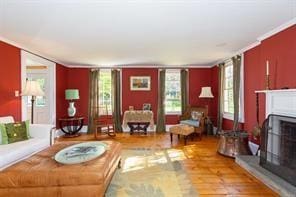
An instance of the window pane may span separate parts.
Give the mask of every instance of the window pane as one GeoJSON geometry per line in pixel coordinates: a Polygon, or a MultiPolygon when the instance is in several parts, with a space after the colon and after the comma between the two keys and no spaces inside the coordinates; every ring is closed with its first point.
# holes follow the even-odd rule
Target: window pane
{"type": "Polygon", "coordinates": [[[233,113],[234,110],[233,105],[233,66],[231,62],[227,62],[226,66],[225,67],[224,90],[224,94],[223,99],[224,97],[224,112],[229,113],[233,113]]]}
{"type": "Polygon", "coordinates": [[[178,70],[168,70],[166,73],[165,92],[165,112],[168,113],[180,113],[181,111],[181,96],[180,77],[180,71],[178,70]]]}
{"type": "Polygon", "coordinates": [[[111,115],[112,113],[112,95],[111,76],[111,70],[100,70],[99,83],[99,114],[102,115],[111,115]]]}

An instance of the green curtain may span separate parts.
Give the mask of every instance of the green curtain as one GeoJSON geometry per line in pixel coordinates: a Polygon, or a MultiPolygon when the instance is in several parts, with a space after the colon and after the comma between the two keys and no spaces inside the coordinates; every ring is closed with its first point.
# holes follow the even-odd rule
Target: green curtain
{"type": "Polygon", "coordinates": [[[180,82],[181,80],[181,108],[182,114],[184,114],[186,110],[186,109],[188,106],[188,70],[186,69],[181,69],[180,78],[181,78],[180,82]]]}
{"type": "Polygon", "coordinates": [[[159,71],[159,75],[158,90],[158,102],[157,119],[157,123],[156,132],[166,132],[165,123],[165,103],[164,105],[165,97],[165,73],[166,73],[165,69],[163,69],[159,71]]]}
{"type": "Polygon", "coordinates": [[[232,57],[233,67],[233,96],[234,112],[233,129],[234,131],[238,130],[239,122],[239,109],[240,91],[240,81],[241,75],[240,77],[241,69],[241,57],[242,56],[238,55],[234,57],[232,57]]]}
{"type": "Polygon", "coordinates": [[[115,131],[118,132],[122,132],[121,113],[121,88],[120,84],[121,84],[120,70],[116,69],[114,69],[111,71],[112,79],[112,102],[113,112],[113,116],[115,127],[115,131]]]}
{"type": "Polygon", "coordinates": [[[223,117],[224,101],[223,87],[224,83],[224,68],[225,63],[221,63],[218,65],[219,71],[219,87],[218,104],[217,122],[217,132],[221,132],[222,130],[223,117]]]}
{"type": "Polygon", "coordinates": [[[96,70],[90,70],[89,79],[89,91],[88,110],[88,129],[87,133],[93,133],[94,131],[94,119],[98,117],[99,105],[99,69],[94,69],[96,70]]]}

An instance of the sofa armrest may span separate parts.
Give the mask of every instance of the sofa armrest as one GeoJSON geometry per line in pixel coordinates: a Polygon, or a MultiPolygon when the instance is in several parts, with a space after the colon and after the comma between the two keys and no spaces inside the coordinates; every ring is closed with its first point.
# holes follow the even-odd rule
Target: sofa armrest
{"type": "Polygon", "coordinates": [[[44,139],[48,139],[50,146],[53,142],[54,134],[53,135],[53,130],[55,130],[55,129],[54,125],[46,124],[31,124],[29,127],[29,132],[31,137],[35,138],[44,139]]]}

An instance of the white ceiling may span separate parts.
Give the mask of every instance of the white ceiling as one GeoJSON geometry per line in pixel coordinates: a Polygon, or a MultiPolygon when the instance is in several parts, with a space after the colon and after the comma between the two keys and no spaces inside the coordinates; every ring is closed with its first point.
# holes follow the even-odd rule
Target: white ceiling
{"type": "Polygon", "coordinates": [[[258,37],[290,20],[296,16],[296,0],[198,0],[108,0],[38,0],[34,1],[16,0],[0,0],[0,38],[9,40],[32,51],[51,59],[69,65],[90,66],[107,65],[149,65],[153,64],[162,65],[210,65],[233,54],[239,50],[255,42],[258,37]]]}

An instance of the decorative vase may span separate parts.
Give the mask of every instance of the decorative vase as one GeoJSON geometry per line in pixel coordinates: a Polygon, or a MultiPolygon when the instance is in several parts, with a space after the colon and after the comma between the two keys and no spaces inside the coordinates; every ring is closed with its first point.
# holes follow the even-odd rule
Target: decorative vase
{"type": "Polygon", "coordinates": [[[68,116],[70,117],[74,117],[76,113],[76,109],[74,105],[74,102],[69,102],[68,112],[68,116]]]}

